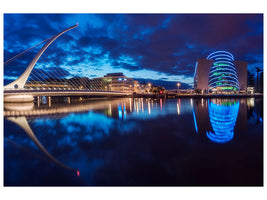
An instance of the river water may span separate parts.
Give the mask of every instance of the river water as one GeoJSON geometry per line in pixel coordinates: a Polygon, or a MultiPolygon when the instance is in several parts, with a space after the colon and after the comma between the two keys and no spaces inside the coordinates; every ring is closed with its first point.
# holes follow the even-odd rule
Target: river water
{"type": "Polygon", "coordinates": [[[263,186],[263,103],[262,98],[217,99],[192,99],[188,98],[174,99],[161,99],[123,98],[125,99],[85,101],[73,101],[69,99],[61,101],[49,102],[45,99],[37,103],[13,104],[4,104],[4,186],[10,186],[263,186]]]}

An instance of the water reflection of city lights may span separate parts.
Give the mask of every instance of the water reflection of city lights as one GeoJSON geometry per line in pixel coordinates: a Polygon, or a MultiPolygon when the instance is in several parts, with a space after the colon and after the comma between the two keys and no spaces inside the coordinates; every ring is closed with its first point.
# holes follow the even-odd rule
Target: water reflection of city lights
{"type": "Polygon", "coordinates": [[[110,103],[109,105],[108,112],[108,116],[112,116],[112,108],[110,103]]]}
{"type": "Polygon", "coordinates": [[[179,116],[180,114],[180,107],[181,106],[180,102],[181,104],[180,99],[178,99],[177,104],[177,112],[179,116]]]}
{"type": "Polygon", "coordinates": [[[126,109],[126,105],[127,104],[123,103],[123,110],[124,118],[126,118],[127,113],[126,109]]]}
{"type": "Polygon", "coordinates": [[[130,97],[129,100],[130,112],[132,112],[132,101],[131,103],[132,99],[130,97]]]}
{"type": "Polygon", "coordinates": [[[194,110],[193,108],[193,114],[194,122],[196,133],[198,133],[197,122],[194,110]]]}
{"type": "Polygon", "coordinates": [[[144,111],[143,99],[141,99],[141,107],[143,113],[144,111]]]}
{"type": "Polygon", "coordinates": [[[118,106],[118,113],[120,120],[122,117],[122,108],[120,103],[118,106]]]}
{"type": "Polygon", "coordinates": [[[210,121],[212,127],[214,132],[208,131],[206,133],[208,138],[214,142],[219,143],[223,143],[228,142],[232,140],[234,136],[234,129],[239,109],[239,102],[227,100],[223,100],[219,99],[221,100],[210,101],[208,105],[210,121]]]}
{"type": "Polygon", "coordinates": [[[162,111],[162,99],[160,99],[160,107],[162,111]]]}
{"type": "Polygon", "coordinates": [[[255,99],[256,98],[250,98],[248,99],[247,100],[247,105],[250,107],[254,107],[255,99]]]}
{"type": "Polygon", "coordinates": [[[151,110],[150,99],[148,102],[148,110],[149,116],[151,114],[151,110]]]}

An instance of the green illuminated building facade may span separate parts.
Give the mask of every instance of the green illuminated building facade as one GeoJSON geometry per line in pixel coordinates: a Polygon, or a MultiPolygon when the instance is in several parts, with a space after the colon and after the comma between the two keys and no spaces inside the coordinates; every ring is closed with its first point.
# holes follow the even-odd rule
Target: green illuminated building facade
{"type": "Polygon", "coordinates": [[[226,51],[217,51],[212,53],[205,59],[198,59],[196,66],[194,78],[194,88],[196,92],[203,93],[231,93],[239,91],[245,91],[247,87],[247,63],[242,61],[234,61],[234,56],[230,53],[226,51]]]}

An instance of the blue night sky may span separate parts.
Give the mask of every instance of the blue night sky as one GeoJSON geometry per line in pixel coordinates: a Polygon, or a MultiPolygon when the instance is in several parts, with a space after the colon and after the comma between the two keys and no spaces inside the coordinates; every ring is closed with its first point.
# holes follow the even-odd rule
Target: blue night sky
{"type": "MultiPolygon", "coordinates": [[[[216,50],[225,50],[231,52],[237,60],[248,61],[248,71],[255,73],[255,67],[263,68],[263,14],[257,14],[4,14],[4,61],[40,42],[77,23],[79,26],[63,35],[48,48],[47,54],[43,54],[36,66],[40,71],[44,64],[53,70],[59,67],[64,70],[63,76],[68,77],[79,76],[92,78],[103,76],[107,73],[122,72],[127,76],[136,79],[143,79],[170,89],[176,88],[176,82],[182,82],[181,88],[187,88],[192,87],[195,64],[198,58],[205,58],[210,53],[216,50]],[[54,55],[55,59],[49,59],[49,52],[54,55]]],[[[4,67],[4,79],[5,83],[15,79],[26,69],[27,63],[32,59],[21,57],[10,65],[4,67]]],[[[33,49],[33,54],[39,51],[33,49]]]]}

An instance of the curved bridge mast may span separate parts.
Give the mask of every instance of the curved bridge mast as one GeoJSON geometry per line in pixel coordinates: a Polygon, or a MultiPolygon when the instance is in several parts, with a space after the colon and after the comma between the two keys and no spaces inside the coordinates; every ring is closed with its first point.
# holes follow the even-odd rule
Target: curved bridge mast
{"type": "Polygon", "coordinates": [[[4,85],[4,89],[23,89],[28,78],[31,72],[37,61],[38,61],[40,57],[52,42],[55,40],[60,36],[66,32],[72,29],[77,27],[78,26],[78,22],[77,24],[66,29],[62,31],[56,35],[51,38],[41,49],[33,59],[30,63],[27,68],[20,77],[11,83],[5,86],[4,85]]]}

